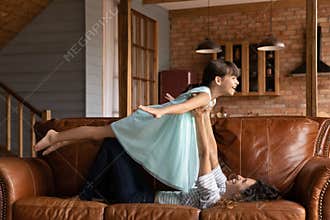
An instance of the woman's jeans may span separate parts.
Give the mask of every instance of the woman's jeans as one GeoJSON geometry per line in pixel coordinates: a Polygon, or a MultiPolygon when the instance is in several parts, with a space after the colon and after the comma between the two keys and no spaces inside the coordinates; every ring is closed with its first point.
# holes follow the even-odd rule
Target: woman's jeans
{"type": "Polygon", "coordinates": [[[80,199],[85,200],[90,200],[93,198],[99,198],[108,202],[109,203],[154,203],[154,192],[146,179],[144,172],[141,172],[141,166],[134,161],[126,152],[116,138],[106,138],[104,141],[92,166],[86,181],[81,192],[79,194],[80,199]]]}

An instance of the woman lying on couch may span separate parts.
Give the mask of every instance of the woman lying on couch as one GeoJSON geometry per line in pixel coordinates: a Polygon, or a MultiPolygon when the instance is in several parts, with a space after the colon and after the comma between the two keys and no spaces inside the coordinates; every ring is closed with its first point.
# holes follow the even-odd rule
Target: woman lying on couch
{"type": "Polygon", "coordinates": [[[227,180],[220,167],[217,156],[217,147],[213,134],[211,137],[207,135],[207,129],[212,129],[210,124],[209,112],[196,109],[195,114],[196,126],[198,137],[198,146],[200,163],[199,176],[196,182],[196,186],[187,192],[177,191],[162,191],[154,192],[152,187],[148,181],[145,172],[141,171],[141,166],[130,157],[115,138],[108,138],[104,140],[97,157],[91,169],[85,185],[79,195],[80,200],[90,200],[93,198],[100,198],[110,203],[153,203],[170,204],[187,205],[202,209],[210,207],[222,200],[249,201],[276,199],[279,195],[277,190],[259,181],[249,178],[245,178],[238,176],[231,180],[227,180]]]}

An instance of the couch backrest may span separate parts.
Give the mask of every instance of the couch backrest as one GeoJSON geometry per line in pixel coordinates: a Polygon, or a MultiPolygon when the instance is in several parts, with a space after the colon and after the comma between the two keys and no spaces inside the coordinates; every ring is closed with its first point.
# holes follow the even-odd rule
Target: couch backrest
{"type": "Polygon", "coordinates": [[[315,153],[315,144],[318,134],[319,126],[319,122],[305,117],[246,117],[244,118],[226,118],[217,120],[214,125],[214,131],[216,139],[218,143],[219,155],[221,159],[224,172],[228,175],[231,173],[241,174],[243,176],[264,180],[263,181],[276,187],[283,192],[288,191],[295,177],[303,166],[315,153]]]}
{"type": "MultiPolygon", "coordinates": [[[[220,157],[230,170],[224,170],[227,174],[233,172],[247,176],[263,180],[274,185],[278,188],[283,191],[287,190],[295,177],[306,161],[314,155],[314,148],[319,148],[320,143],[324,144],[324,140],[316,144],[316,138],[321,136],[325,139],[322,135],[318,135],[318,131],[320,126],[324,120],[317,120],[304,117],[252,117],[250,118],[235,118],[217,119],[213,128],[219,147],[220,157]]],[[[67,146],[45,157],[43,157],[52,169],[55,177],[55,184],[56,195],[67,196],[71,196],[77,194],[84,182],[89,169],[95,158],[102,141],[84,141],[67,146]]],[[[68,119],[54,120],[36,123],[35,128],[37,139],[43,137],[50,128],[61,131],[84,125],[99,126],[109,124],[119,118],[70,118],[68,119]]],[[[167,189],[164,185],[155,180],[150,178],[156,188],[161,189],[167,189]]]]}
{"type": "MultiPolygon", "coordinates": [[[[55,194],[59,196],[72,196],[78,193],[82,186],[88,173],[89,169],[93,162],[101,145],[102,141],[81,141],[62,148],[42,158],[49,164],[53,172],[55,179],[55,194]]],[[[53,129],[57,131],[61,131],[76,127],[87,125],[88,126],[98,126],[107,125],[119,118],[70,118],[58,120],[53,119],[46,122],[39,122],[35,124],[35,129],[37,140],[38,140],[46,134],[49,129],[53,129]]]]}

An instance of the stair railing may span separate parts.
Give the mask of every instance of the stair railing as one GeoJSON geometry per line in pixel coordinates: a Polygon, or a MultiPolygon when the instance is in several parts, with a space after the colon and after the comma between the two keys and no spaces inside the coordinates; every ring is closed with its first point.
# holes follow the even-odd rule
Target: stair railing
{"type": "Polygon", "coordinates": [[[12,98],[16,99],[18,103],[18,137],[19,157],[24,157],[23,128],[23,107],[25,106],[30,112],[30,132],[31,142],[30,140],[31,156],[36,157],[35,151],[34,151],[33,147],[36,143],[36,139],[34,129],[34,125],[36,121],[36,117],[40,117],[39,118],[44,121],[51,119],[51,110],[46,110],[42,111],[37,109],[25,100],[19,95],[7,86],[4,83],[0,82],[0,87],[6,92],[5,97],[6,95],[6,149],[8,152],[12,152],[11,143],[12,136],[11,131],[12,124],[11,121],[12,102],[12,98]]]}

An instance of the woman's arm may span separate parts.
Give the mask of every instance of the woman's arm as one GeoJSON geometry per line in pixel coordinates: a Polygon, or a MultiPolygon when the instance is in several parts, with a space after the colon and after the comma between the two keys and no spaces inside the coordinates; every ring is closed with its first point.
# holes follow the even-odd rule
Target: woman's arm
{"type": "Polygon", "coordinates": [[[153,115],[155,116],[153,117],[160,118],[162,115],[167,114],[182,114],[186,112],[188,112],[194,109],[205,106],[209,103],[210,99],[210,96],[206,93],[200,93],[195,96],[182,103],[170,105],[162,108],[154,108],[146,106],[139,106],[139,108],[153,115]]]}
{"type": "Polygon", "coordinates": [[[216,168],[219,165],[218,156],[217,142],[216,142],[212,127],[211,118],[210,119],[210,114],[205,114],[204,117],[206,130],[210,146],[209,145],[210,152],[210,156],[212,169],[216,168]]]}
{"type": "Polygon", "coordinates": [[[200,161],[199,176],[202,176],[211,172],[212,168],[211,166],[210,155],[210,150],[209,148],[210,144],[208,138],[206,127],[206,124],[204,118],[205,111],[200,108],[193,111],[193,113],[195,118],[196,126],[196,133],[198,146],[199,160],[200,161]]]}

